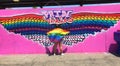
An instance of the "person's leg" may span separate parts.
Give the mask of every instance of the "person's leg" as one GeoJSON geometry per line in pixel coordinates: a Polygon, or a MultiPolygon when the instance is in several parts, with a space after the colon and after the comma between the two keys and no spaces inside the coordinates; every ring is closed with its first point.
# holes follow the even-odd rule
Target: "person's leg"
{"type": "Polygon", "coordinates": [[[57,43],[55,43],[53,47],[53,54],[56,54],[57,47],[57,43]]]}
{"type": "Polygon", "coordinates": [[[63,53],[62,46],[62,45],[59,41],[59,45],[60,53],[61,55],[63,53]]]}

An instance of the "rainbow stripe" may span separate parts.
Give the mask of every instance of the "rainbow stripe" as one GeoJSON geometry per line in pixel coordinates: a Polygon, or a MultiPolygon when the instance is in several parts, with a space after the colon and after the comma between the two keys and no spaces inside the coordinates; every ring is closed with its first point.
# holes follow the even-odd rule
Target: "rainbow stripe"
{"type": "Polygon", "coordinates": [[[106,14],[92,13],[77,13],[72,15],[73,20],[74,20],[71,24],[67,23],[60,25],[64,28],[63,29],[69,30],[71,32],[69,33],[73,35],[76,34],[83,34],[87,33],[94,34],[94,32],[99,32],[103,29],[106,30],[112,26],[117,23],[118,20],[120,20],[120,14],[119,13],[117,14],[106,14]]]}
{"type": "Polygon", "coordinates": [[[54,28],[54,25],[50,25],[49,23],[44,20],[43,21],[43,17],[39,15],[29,14],[28,15],[24,15],[11,17],[0,18],[0,20],[5,28],[11,32],[20,33],[24,35],[33,34],[47,34],[45,33],[49,31],[49,30],[54,28]]]}

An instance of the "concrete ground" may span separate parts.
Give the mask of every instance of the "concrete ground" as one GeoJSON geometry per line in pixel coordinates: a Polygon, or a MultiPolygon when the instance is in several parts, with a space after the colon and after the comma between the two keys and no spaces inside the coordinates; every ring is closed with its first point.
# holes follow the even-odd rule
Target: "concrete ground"
{"type": "Polygon", "coordinates": [[[49,56],[45,54],[37,54],[21,55],[3,55],[5,56],[1,55],[0,58],[0,66],[120,66],[120,57],[118,57],[112,54],[108,53],[93,53],[95,54],[91,53],[93,54],[81,53],[83,54],[66,54],[63,56],[58,55],[54,56],[49,56]]]}

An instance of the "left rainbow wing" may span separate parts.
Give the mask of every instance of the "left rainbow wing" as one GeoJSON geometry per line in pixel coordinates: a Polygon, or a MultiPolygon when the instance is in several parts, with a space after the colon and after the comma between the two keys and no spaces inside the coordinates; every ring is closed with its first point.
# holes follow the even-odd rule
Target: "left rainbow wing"
{"type": "Polygon", "coordinates": [[[55,25],[52,24],[52,25],[47,22],[44,20],[43,21],[43,16],[39,15],[32,14],[28,14],[24,15],[20,15],[11,17],[1,17],[0,20],[1,23],[4,27],[5,28],[10,32],[14,32],[16,34],[20,34],[28,38],[28,39],[32,39],[34,41],[40,42],[39,43],[44,45],[45,46],[51,46],[49,45],[54,44],[49,41],[49,38],[48,38],[46,33],[52,29],[55,28],[55,25]]]}

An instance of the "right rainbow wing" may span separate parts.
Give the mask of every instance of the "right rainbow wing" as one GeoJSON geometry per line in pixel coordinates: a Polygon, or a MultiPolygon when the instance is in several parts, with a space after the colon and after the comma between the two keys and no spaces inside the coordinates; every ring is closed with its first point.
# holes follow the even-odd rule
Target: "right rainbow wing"
{"type": "Polygon", "coordinates": [[[120,13],[83,13],[85,12],[81,13],[72,14],[71,17],[73,20],[73,22],[71,23],[65,23],[61,25],[62,28],[66,30],[70,31],[70,33],[68,35],[64,36],[63,44],[68,45],[73,45],[78,43],[79,42],[83,42],[85,38],[89,36],[90,35],[96,35],[96,34],[107,30],[111,28],[110,27],[114,26],[120,19],[120,13]]]}

